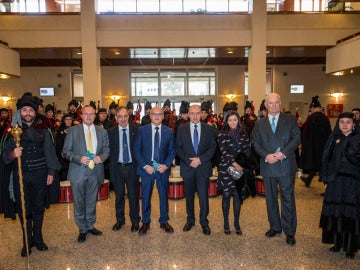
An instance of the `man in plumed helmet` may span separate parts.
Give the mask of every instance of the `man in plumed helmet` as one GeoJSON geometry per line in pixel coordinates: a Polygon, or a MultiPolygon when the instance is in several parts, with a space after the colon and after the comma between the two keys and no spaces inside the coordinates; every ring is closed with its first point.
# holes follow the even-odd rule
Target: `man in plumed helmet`
{"type": "Polygon", "coordinates": [[[176,124],[176,118],[175,111],[174,113],[171,109],[171,103],[169,99],[168,99],[164,102],[163,106],[164,118],[162,122],[162,124],[167,126],[172,129],[173,132],[175,132],[176,124]]]}
{"type": "MultiPolygon", "coordinates": [[[[26,226],[29,248],[29,255],[31,252],[31,247],[35,247],[40,251],[44,251],[48,249],[47,245],[44,242],[42,234],[42,227],[45,208],[44,203],[46,196],[47,186],[52,184],[54,177],[56,171],[60,169],[60,165],[57,159],[55,149],[51,135],[46,125],[39,123],[36,119],[36,112],[38,105],[31,93],[25,93],[17,103],[17,111],[13,118],[12,125],[18,124],[22,127],[21,146],[17,147],[13,138],[10,135],[4,146],[4,161],[11,166],[12,170],[11,174],[15,200],[16,210],[19,214],[22,227],[24,233],[24,227],[21,209],[20,194],[20,190],[17,159],[21,157],[22,163],[22,173],[27,223],[26,226]]],[[[25,242],[25,235],[23,233],[24,244],[21,252],[21,256],[25,257],[27,253],[25,242]]]]}
{"type": "Polygon", "coordinates": [[[109,106],[109,117],[110,121],[112,121],[114,125],[118,122],[116,122],[116,116],[115,118],[116,112],[116,108],[119,106],[113,101],[112,101],[109,106]]]}
{"type": "Polygon", "coordinates": [[[51,123],[51,127],[49,128],[53,131],[51,132],[55,132],[55,131],[60,124],[55,117],[54,106],[50,104],[47,104],[45,108],[46,117],[48,118],[51,123]]]}
{"type": "Polygon", "coordinates": [[[80,123],[80,119],[77,111],[78,102],[74,99],[73,99],[69,102],[68,107],[68,113],[72,116],[73,120],[73,124],[75,124],[75,125],[80,123]]]}
{"type": "Polygon", "coordinates": [[[146,101],[145,106],[145,115],[142,117],[141,122],[141,126],[143,126],[147,124],[151,123],[150,114],[150,112],[152,108],[151,103],[148,101],[146,101]]]}
{"type": "Polygon", "coordinates": [[[113,126],[114,126],[114,123],[109,119],[106,108],[99,108],[94,123],[96,125],[102,127],[107,130],[113,126]]]}
{"type": "Polygon", "coordinates": [[[305,122],[302,127],[302,133],[301,138],[302,148],[300,160],[300,166],[303,170],[303,172],[308,173],[308,177],[301,176],[301,179],[304,183],[306,187],[309,187],[314,176],[320,171],[322,154],[327,140],[330,135],[331,131],[331,125],[328,117],[321,112],[321,105],[319,100],[319,96],[314,96],[309,106],[311,113],[305,122]]]}
{"type": "Polygon", "coordinates": [[[254,113],[254,107],[251,101],[246,101],[244,108],[244,115],[240,118],[243,129],[246,131],[249,136],[251,136],[252,131],[254,127],[256,119],[257,119],[254,113]]]}

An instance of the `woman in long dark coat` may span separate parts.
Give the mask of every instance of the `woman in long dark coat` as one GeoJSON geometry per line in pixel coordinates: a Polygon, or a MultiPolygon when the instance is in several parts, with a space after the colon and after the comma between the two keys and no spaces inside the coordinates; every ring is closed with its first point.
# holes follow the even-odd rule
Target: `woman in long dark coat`
{"type": "MultiPolygon", "coordinates": [[[[240,235],[242,232],[239,222],[240,218],[240,212],[242,200],[241,195],[237,190],[235,181],[228,172],[227,170],[231,165],[237,172],[243,172],[244,168],[235,161],[239,153],[243,153],[247,156],[250,156],[250,142],[247,133],[242,129],[239,114],[235,111],[229,111],[226,116],[224,128],[218,133],[218,143],[221,155],[219,166],[218,185],[218,189],[222,191],[222,207],[224,219],[224,234],[230,234],[229,218],[230,200],[233,196],[234,225],[236,233],[240,235]]],[[[241,181],[240,179],[236,181],[241,181]]]]}
{"type": "Polygon", "coordinates": [[[320,222],[320,226],[322,229],[322,239],[323,243],[331,243],[335,245],[329,249],[332,252],[338,252],[342,249],[345,251],[348,258],[354,258],[355,254],[360,247],[360,133],[359,126],[355,124],[352,113],[344,113],[340,115],[335,127],[326,144],[323,155],[323,163],[321,171],[321,181],[326,184],[326,188],[320,222]]]}

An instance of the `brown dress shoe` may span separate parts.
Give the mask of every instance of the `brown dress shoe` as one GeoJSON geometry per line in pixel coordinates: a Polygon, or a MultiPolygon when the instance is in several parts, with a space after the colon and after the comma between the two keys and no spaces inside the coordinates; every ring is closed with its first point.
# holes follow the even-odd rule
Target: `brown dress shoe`
{"type": "Polygon", "coordinates": [[[150,223],[143,223],[143,224],[140,229],[139,232],[139,234],[143,235],[147,233],[147,232],[150,228],[150,223]]]}
{"type": "Polygon", "coordinates": [[[169,233],[173,233],[174,231],[174,230],[168,222],[161,224],[160,227],[161,228],[165,230],[165,232],[169,233]]]}

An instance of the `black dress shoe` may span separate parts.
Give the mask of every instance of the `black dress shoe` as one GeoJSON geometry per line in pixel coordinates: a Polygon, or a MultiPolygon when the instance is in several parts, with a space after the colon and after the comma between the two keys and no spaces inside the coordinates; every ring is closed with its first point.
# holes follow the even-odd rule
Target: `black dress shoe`
{"type": "Polygon", "coordinates": [[[86,240],[87,234],[88,233],[80,233],[78,237],[78,242],[82,243],[83,242],[86,240]]]}
{"type": "Polygon", "coordinates": [[[88,230],[88,233],[90,233],[94,235],[99,235],[97,236],[102,235],[102,232],[101,231],[96,229],[97,228],[93,228],[93,229],[88,230]]]}
{"type": "Polygon", "coordinates": [[[206,226],[202,226],[202,230],[205,235],[210,235],[211,233],[210,227],[207,225],[206,226]]]}
{"type": "Polygon", "coordinates": [[[44,251],[48,250],[48,246],[43,242],[41,243],[33,243],[32,246],[34,246],[40,251],[44,251]]]}
{"type": "Polygon", "coordinates": [[[133,223],[131,227],[131,231],[134,232],[139,230],[139,223],[137,222],[135,223],[133,223]]]}
{"type": "Polygon", "coordinates": [[[150,223],[143,223],[143,224],[140,229],[139,232],[139,234],[143,235],[146,234],[150,227],[150,223]]]}
{"type": "Polygon", "coordinates": [[[170,226],[168,222],[165,223],[161,224],[160,223],[160,228],[164,229],[165,231],[165,232],[169,233],[173,233],[174,231],[174,230],[171,225],[170,226]]]}
{"type": "Polygon", "coordinates": [[[196,224],[192,223],[188,223],[188,222],[184,225],[183,230],[185,232],[186,232],[190,230],[191,230],[191,228],[196,224]]]}
{"type": "Polygon", "coordinates": [[[281,232],[282,231],[278,231],[272,229],[268,230],[265,234],[265,236],[269,237],[273,237],[277,234],[280,234],[281,232]]]}
{"type": "Polygon", "coordinates": [[[121,229],[121,228],[123,224],[124,226],[125,222],[116,222],[114,226],[113,224],[112,230],[115,231],[117,231],[121,229]]]}
{"type": "Polygon", "coordinates": [[[242,230],[240,229],[236,230],[235,229],[235,233],[238,235],[242,235],[242,230]]]}
{"type": "Polygon", "coordinates": [[[346,253],[346,257],[352,259],[355,257],[355,253],[346,253]]]}
{"type": "MultiPolygon", "coordinates": [[[[21,257],[27,257],[26,247],[24,245],[21,251],[21,257]]],[[[31,247],[29,250],[29,256],[31,253],[31,247]]]]}
{"type": "Polygon", "coordinates": [[[226,235],[230,235],[231,233],[231,231],[229,230],[224,230],[224,232],[226,235]]]}
{"type": "Polygon", "coordinates": [[[286,236],[286,243],[290,245],[295,245],[296,243],[295,237],[293,236],[286,236]]]}
{"type": "Polygon", "coordinates": [[[340,248],[335,245],[329,249],[331,252],[340,252],[341,248],[340,248]]]}

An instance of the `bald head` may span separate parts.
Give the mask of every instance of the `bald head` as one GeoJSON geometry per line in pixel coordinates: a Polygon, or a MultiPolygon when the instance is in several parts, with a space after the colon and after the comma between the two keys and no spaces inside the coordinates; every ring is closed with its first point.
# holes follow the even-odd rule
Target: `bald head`
{"type": "Polygon", "coordinates": [[[276,114],[280,113],[281,101],[280,95],[276,93],[271,93],[267,95],[265,99],[265,105],[268,110],[268,113],[273,116],[278,115],[276,114]]]}

